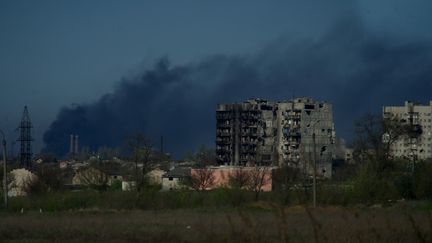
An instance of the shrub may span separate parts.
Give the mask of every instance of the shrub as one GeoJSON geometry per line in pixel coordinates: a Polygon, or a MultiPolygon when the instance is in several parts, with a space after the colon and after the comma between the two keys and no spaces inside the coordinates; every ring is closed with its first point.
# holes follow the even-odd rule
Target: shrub
{"type": "Polygon", "coordinates": [[[116,179],[114,180],[113,180],[110,186],[110,189],[114,191],[118,191],[122,190],[122,181],[117,179],[116,179]]]}
{"type": "Polygon", "coordinates": [[[432,176],[431,178],[432,172],[432,161],[420,161],[416,166],[414,176],[414,180],[415,182],[413,190],[414,190],[414,194],[417,199],[432,199],[432,176]]]}

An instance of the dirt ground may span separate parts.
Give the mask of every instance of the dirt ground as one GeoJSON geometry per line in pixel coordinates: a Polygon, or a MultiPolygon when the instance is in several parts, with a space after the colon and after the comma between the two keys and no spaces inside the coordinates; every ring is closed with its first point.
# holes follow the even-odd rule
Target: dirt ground
{"type": "Polygon", "coordinates": [[[431,212],[418,210],[407,211],[394,208],[359,209],[353,208],[329,207],[313,209],[298,206],[286,208],[254,208],[215,210],[217,209],[146,211],[102,211],[96,210],[50,213],[40,212],[0,213],[0,238],[2,242],[432,242],[432,219],[431,212]]]}

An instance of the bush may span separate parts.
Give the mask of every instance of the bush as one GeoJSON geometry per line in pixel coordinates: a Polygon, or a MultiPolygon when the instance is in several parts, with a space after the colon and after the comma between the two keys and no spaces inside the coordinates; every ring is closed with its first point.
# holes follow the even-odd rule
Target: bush
{"type": "Polygon", "coordinates": [[[122,190],[122,181],[117,179],[116,179],[114,180],[113,180],[110,186],[110,189],[114,191],[118,191],[122,190]]]}
{"type": "Polygon", "coordinates": [[[422,161],[418,163],[417,164],[415,169],[414,178],[414,189],[413,187],[414,192],[413,193],[417,199],[432,199],[432,161],[422,161]]]}
{"type": "Polygon", "coordinates": [[[353,196],[353,188],[352,184],[348,182],[342,183],[327,183],[318,187],[317,194],[317,199],[320,204],[341,205],[345,206],[356,202],[353,196]]]}
{"type": "Polygon", "coordinates": [[[377,170],[376,165],[379,162],[371,162],[367,161],[360,168],[356,177],[353,184],[353,195],[355,199],[359,202],[364,203],[368,203],[385,202],[389,200],[399,199],[400,197],[399,193],[396,187],[394,182],[394,178],[392,178],[386,173],[382,171],[377,170]]]}

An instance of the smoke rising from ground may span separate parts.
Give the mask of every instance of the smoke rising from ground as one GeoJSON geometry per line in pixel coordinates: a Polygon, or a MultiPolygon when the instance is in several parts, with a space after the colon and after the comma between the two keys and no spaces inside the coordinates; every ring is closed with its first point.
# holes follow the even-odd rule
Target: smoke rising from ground
{"type": "Polygon", "coordinates": [[[121,80],[112,93],[103,96],[95,103],[78,105],[63,108],[44,136],[45,150],[63,154],[68,151],[69,134],[79,134],[81,146],[89,146],[95,149],[101,145],[115,146],[123,144],[126,137],[136,131],[142,131],[158,143],[159,136],[164,135],[166,151],[172,152],[177,156],[202,144],[213,145],[215,138],[215,109],[217,103],[237,102],[256,97],[278,100],[289,99],[293,96],[308,96],[333,103],[336,129],[337,134],[349,140],[352,135],[353,121],[366,112],[380,112],[382,105],[397,104],[401,105],[405,99],[426,102],[431,99],[430,92],[432,85],[432,46],[426,42],[398,40],[392,37],[370,32],[364,28],[360,20],[353,18],[345,18],[338,22],[320,39],[298,40],[287,37],[281,38],[254,54],[238,56],[215,55],[191,64],[171,66],[167,57],[156,61],[154,67],[145,69],[141,74],[121,80]]]}

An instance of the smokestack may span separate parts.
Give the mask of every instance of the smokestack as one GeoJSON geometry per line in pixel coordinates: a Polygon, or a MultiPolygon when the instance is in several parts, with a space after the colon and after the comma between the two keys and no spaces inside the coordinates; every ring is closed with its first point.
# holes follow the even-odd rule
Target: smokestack
{"type": "Polygon", "coordinates": [[[74,148],[74,154],[78,154],[78,147],[79,143],[78,142],[79,136],[77,135],[75,135],[75,139],[74,143],[75,141],[74,148]]]}
{"type": "Polygon", "coordinates": [[[69,153],[72,154],[74,153],[74,135],[71,134],[70,137],[70,148],[69,153]]]}

